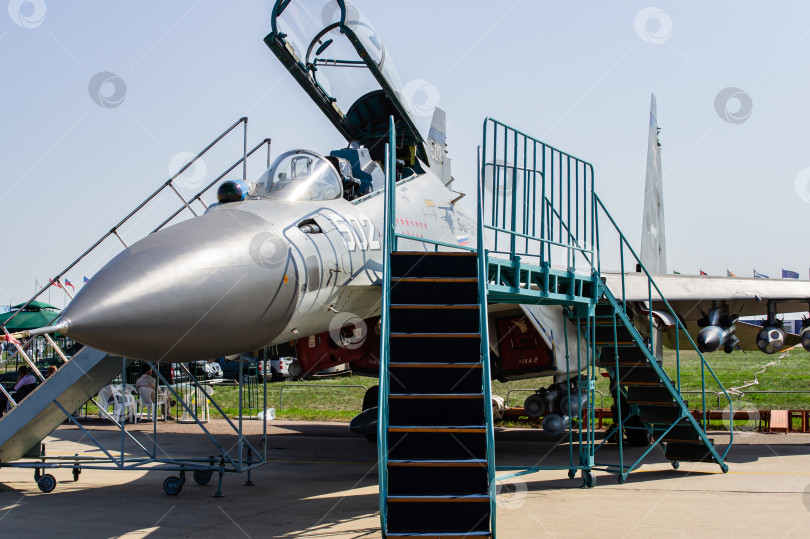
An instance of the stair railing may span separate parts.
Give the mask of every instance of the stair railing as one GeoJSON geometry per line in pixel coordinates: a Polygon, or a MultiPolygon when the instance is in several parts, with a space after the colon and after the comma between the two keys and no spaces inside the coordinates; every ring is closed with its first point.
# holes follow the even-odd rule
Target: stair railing
{"type": "Polygon", "coordinates": [[[387,530],[388,456],[388,405],[390,390],[389,386],[390,346],[390,318],[391,254],[396,248],[395,216],[396,190],[396,139],[394,119],[392,115],[389,120],[389,141],[385,147],[385,166],[383,248],[383,268],[379,379],[378,424],[377,442],[378,448],[378,475],[380,516],[381,528],[384,536],[387,530]]]}
{"type": "Polygon", "coordinates": [[[483,127],[482,161],[479,185],[483,184],[483,215],[487,218],[483,228],[493,234],[490,254],[505,254],[515,263],[522,257],[538,260],[537,266],[553,265],[555,248],[565,252],[564,261],[555,261],[572,271],[580,256],[592,267],[595,226],[593,220],[593,206],[594,172],[591,164],[545,143],[492,118],[486,118],[483,127]]]}
{"type": "Polygon", "coordinates": [[[490,498],[490,528],[493,539],[496,533],[496,474],[494,432],[494,421],[492,404],[490,352],[489,348],[487,287],[488,283],[488,254],[485,249],[483,228],[484,210],[484,201],[480,147],[479,147],[478,160],[477,218],[478,223],[477,238],[477,258],[480,342],[480,356],[482,364],[483,374],[482,378],[485,412],[488,479],[490,498]]]}
{"type": "Polygon", "coordinates": [[[247,178],[247,159],[262,147],[267,146],[267,162],[269,167],[271,143],[269,138],[265,139],[250,150],[247,147],[247,117],[242,117],[224,131],[179,170],[148,196],[129,213],[80,255],[55,276],[48,284],[39,290],[7,319],[2,327],[5,329],[10,322],[24,309],[54,285],[62,289],[71,300],[73,295],[68,292],[62,279],[67,273],[94,251],[106,240],[113,236],[127,249],[128,245],[119,232],[122,226],[128,222],[148,204],[164,191],[168,189],[176,195],[181,201],[182,205],[157,227],[151,233],[160,230],[185,210],[190,211],[194,216],[198,215],[192,207],[193,203],[197,202],[207,210],[207,205],[202,201],[202,196],[228,174],[241,165],[243,181],[247,178]],[[197,161],[239,126],[243,126],[243,155],[233,164],[189,199],[185,199],[175,187],[174,182],[197,161]]]}
{"type": "MultiPolygon", "coordinates": [[[[656,360],[655,351],[653,309],[653,289],[659,298],[655,301],[661,303],[675,321],[676,385],[673,389],[678,393],[673,395],[680,405],[685,406],[681,393],[680,336],[682,331],[686,339],[686,344],[696,352],[701,362],[702,428],[699,434],[706,445],[714,450],[705,433],[708,427],[708,418],[706,407],[706,372],[708,372],[729,402],[729,428],[730,436],[729,443],[721,457],[724,460],[733,443],[734,431],[734,416],[732,399],[686,329],[680,318],[666,299],[657,284],[636,253],[599,197],[594,193],[594,206],[602,212],[608,219],[619,239],[621,283],[621,297],[615,297],[606,286],[602,288],[605,295],[621,309],[617,314],[632,333],[635,329],[627,315],[624,251],[626,247],[635,263],[635,267],[646,277],[648,295],[647,314],[650,339],[649,343],[639,342],[640,348],[644,350],[652,366],[667,386],[671,386],[668,376],[656,360]]],[[[599,210],[595,215],[596,232],[597,270],[601,274],[601,252],[600,247],[599,210]]]]}

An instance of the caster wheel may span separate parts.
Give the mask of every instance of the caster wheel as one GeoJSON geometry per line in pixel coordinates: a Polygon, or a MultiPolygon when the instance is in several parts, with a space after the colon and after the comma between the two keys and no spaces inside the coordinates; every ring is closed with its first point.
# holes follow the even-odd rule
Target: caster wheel
{"type": "Polygon", "coordinates": [[[572,469],[571,468],[568,472],[568,478],[570,479],[574,479],[576,475],[576,470],[572,469]]]}
{"type": "Polygon", "coordinates": [[[623,474],[618,476],[618,483],[620,484],[624,484],[626,481],[626,476],[623,475],[623,474]]]}
{"type": "Polygon", "coordinates": [[[168,495],[173,496],[179,494],[182,488],[184,481],[180,478],[175,476],[171,476],[164,481],[163,486],[164,492],[168,495]]]}
{"type": "Polygon", "coordinates": [[[593,488],[596,483],[596,479],[593,475],[591,471],[585,470],[583,473],[584,486],[588,488],[593,488]]]}
{"type": "Polygon", "coordinates": [[[74,482],[78,482],[79,478],[79,477],[81,474],[81,469],[79,468],[73,468],[72,471],[73,478],[74,482]]]}
{"type": "Polygon", "coordinates": [[[680,463],[677,461],[672,461],[672,465],[673,469],[678,470],[680,466],[680,463]]]}
{"type": "Polygon", "coordinates": [[[721,469],[723,473],[728,473],[729,469],[729,468],[726,464],[722,465],[721,469]]]}
{"type": "Polygon", "coordinates": [[[193,474],[193,478],[196,483],[200,485],[205,485],[209,483],[213,475],[213,470],[195,470],[193,474]]]}
{"type": "Polygon", "coordinates": [[[37,485],[42,492],[47,493],[53,491],[56,485],[56,480],[51,474],[45,474],[41,475],[37,481],[37,485]]]}

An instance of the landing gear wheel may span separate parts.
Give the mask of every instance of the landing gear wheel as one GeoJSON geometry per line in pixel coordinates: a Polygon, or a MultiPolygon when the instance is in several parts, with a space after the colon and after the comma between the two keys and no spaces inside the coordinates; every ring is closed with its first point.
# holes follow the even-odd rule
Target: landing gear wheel
{"type": "Polygon", "coordinates": [[[583,476],[584,486],[588,488],[593,488],[596,483],[596,479],[590,470],[583,470],[583,476]]]}
{"type": "Polygon", "coordinates": [[[570,479],[574,479],[576,475],[576,470],[574,469],[569,469],[568,474],[568,478],[570,479]]]}
{"type": "Polygon", "coordinates": [[[213,470],[195,470],[193,474],[193,478],[196,483],[200,485],[205,485],[209,483],[213,475],[213,470]]]}
{"type": "Polygon", "coordinates": [[[56,484],[56,480],[51,474],[45,474],[40,476],[37,480],[37,484],[40,490],[44,493],[48,493],[54,490],[56,484]]]}
{"type": "MultiPolygon", "coordinates": [[[[379,386],[371,386],[366,392],[363,398],[362,407],[361,412],[379,405],[379,386]]],[[[366,434],[365,436],[369,442],[377,442],[377,437],[376,432],[372,434],[366,434]]]]}
{"type": "Polygon", "coordinates": [[[78,482],[79,478],[81,474],[81,469],[77,467],[72,468],[72,473],[74,482],[78,482]]]}
{"type": "Polygon", "coordinates": [[[184,482],[180,477],[172,476],[165,479],[163,485],[164,492],[168,495],[173,496],[179,494],[182,489],[184,482]]]}
{"type": "Polygon", "coordinates": [[[672,461],[671,464],[673,468],[673,469],[678,470],[680,466],[680,465],[679,461],[672,461]]]}
{"type": "Polygon", "coordinates": [[[651,433],[642,422],[638,416],[633,416],[624,421],[625,426],[630,427],[625,429],[625,433],[628,446],[635,447],[648,447],[652,442],[652,437],[651,433]]]}

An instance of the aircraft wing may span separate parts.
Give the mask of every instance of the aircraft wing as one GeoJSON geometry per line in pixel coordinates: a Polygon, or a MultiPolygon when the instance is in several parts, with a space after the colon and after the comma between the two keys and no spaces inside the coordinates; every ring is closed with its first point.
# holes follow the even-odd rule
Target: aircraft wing
{"type": "MultiPolygon", "coordinates": [[[[685,321],[694,321],[699,319],[713,307],[719,304],[727,304],[729,313],[744,316],[766,315],[769,301],[777,303],[777,313],[807,312],[810,301],[810,281],[789,280],[677,275],[654,275],[653,279],[660,290],[660,294],[652,287],[652,310],[665,310],[661,295],[667,300],[677,314],[685,321]]],[[[647,276],[642,273],[603,273],[607,287],[618,300],[624,297],[628,303],[646,303],[650,301],[647,276]]]]}

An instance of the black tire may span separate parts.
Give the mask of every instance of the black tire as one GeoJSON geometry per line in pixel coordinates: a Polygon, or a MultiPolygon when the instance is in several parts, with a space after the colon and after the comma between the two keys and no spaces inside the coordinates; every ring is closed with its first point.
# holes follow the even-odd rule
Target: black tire
{"type": "Polygon", "coordinates": [[[193,478],[196,483],[200,485],[207,485],[210,481],[213,475],[213,470],[195,470],[193,474],[193,478]]]}
{"type": "MultiPolygon", "coordinates": [[[[371,386],[366,392],[363,399],[361,412],[379,405],[379,386],[371,386]]],[[[372,434],[365,434],[366,439],[370,442],[377,442],[377,437],[376,433],[372,434]]]]}
{"type": "Polygon", "coordinates": [[[174,476],[170,476],[164,480],[163,487],[165,493],[170,496],[174,496],[180,493],[182,489],[184,481],[179,477],[174,476]]]}
{"type": "Polygon", "coordinates": [[[593,488],[596,484],[596,479],[590,470],[584,470],[583,473],[584,486],[588,488],[593,488]]]}
{"type": "Polygon", "coordinates": [[[56,484],[56,480],[51,474],[45,474],[41,475],[37,481],[37,484],[40,490],[44,493],[48,493],[54,490],[56,484]]]}
{"type": "Polygon", "coordinates": [[[77,467],[76,467],[72,469],[72,473],[74,482],[78,482],[80,474],[81,474],[81,469],[77,467]]]}

